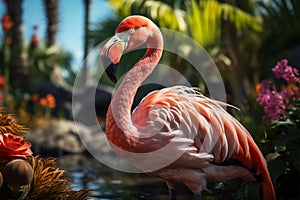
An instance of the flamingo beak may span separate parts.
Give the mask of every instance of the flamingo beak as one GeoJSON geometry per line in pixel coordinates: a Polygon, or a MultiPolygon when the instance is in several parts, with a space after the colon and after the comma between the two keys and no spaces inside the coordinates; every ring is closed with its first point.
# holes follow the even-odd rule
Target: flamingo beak
{"type": "Polygon", "coordinates": [[[104,66],[105,70],[106,73],[111,80],[112,82],[116,83],[117,81],[116,74],[117,76],[117,66],[121,58],[122,54],[124,50],[127,45],[128,44],[119,38],[120,37],[114,36],[106,43],[100,53],[103,66],[104,66]]]}

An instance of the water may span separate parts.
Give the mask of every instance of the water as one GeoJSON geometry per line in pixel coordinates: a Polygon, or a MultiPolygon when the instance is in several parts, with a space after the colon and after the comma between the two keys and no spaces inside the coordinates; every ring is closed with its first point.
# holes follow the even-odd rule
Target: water
{"type": "MultiPolygon", "coordinates": [[[[122,172],[112,169],[103,165],[91,156],[83,155],[68,155],[66,156],[62,156],[58,158],[58,167],[69,171],[69,175],[72,180],[72,185],[74,190],[83,189],[87,189],[92,191],[92,196],[88,199],[93,200],[168,200],[168,189],[163,181],[160,179],[143,174],[134,174],[122,172]]],[[[202,199],[207,200],[213,200],[220,199],[224,200],[228,199],[232,199],[231,191],[219,191],[215,189],[217,185],[213,185],[208,188],[214,192],[212,194],[205,192],[202,199]]],[[[177,200],[186,200],[193,199],[192,193],[183,185],[180,184],[176,186],[177,200]]]]}

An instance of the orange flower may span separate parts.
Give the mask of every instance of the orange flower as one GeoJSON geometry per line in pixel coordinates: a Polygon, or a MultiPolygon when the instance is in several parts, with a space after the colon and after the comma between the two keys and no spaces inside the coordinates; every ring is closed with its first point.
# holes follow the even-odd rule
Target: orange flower
{"type": "Polygon", "coordinates": [[[257,85],[256,83],[255,89],[257,94],[259,94],[261,86],[261,84],[259,82],[257,85]]]}
{"type": "Polygon", "coordinates": [[[54,108],[56,105],[56,101],[55,97],[51,94],[47,94],[46,96],[47,104],[50,108],[54,108]]]}
{"type": "Polygon", "coordinates": [[[35,93],[34,92],[31,96],[31,101],[36,102],[38,102],[39,98],[39,94],[35,93]]]}
{"type": "Polygon", "coordinates": [[[10,15],[9,14],[5,14],[2,19],[1,21],[3,30],[7,31],[11,29],[12,28],[14,24],[13,23],[10,15]]]}
{"type": "Polygon", "coordinates": [[[55,101],[55,97],[51,94],[48,94],[47,93],[46,98],[48,102],[55,101]]]}
{"type": "Polygon", "coordinates": [[[30,148],[31,147],[31,143],[27,141],[24,140],[23,136],[17,136],[10,133],[3,133],[5,134],[0,134],[0,163],[5,163],[12,160],[20,158],[23,159],[27,157],[32,155],[32,152],[30,148]]]}
{"type": "Polygon", "coordinates": [[[39,100],[39,104],[43,107],[47,106],[47,102],[46,98],[42,98],[39,100]]]}

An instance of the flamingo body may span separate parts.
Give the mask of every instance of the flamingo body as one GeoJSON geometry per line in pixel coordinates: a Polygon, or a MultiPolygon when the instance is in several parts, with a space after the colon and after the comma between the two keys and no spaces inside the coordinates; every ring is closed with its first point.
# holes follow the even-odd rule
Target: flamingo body
{"type": "Polygon", "coordinates": [[[224,109],[227,104],[210,99],[201,94],[198,89],[181,86],[175,86],[152,92],[144,98],[131,114],[131,108],[136,91],[146,77],[150,74],[157,64],[162,52],[163,46],[161,33],[154,23],[142,16],[132,16],[123,20],[116,30],[117,36],[108,42],[104,47],[101,52],[104,65],[110,65],[106,71],[114,81],[115,64],[120,60],[120,52],[127,51],[145,43],[149,46],[146,53],[127,74],[118,88],[113,98],[107,114],[106,133],[108,140],[115,151],[149,174],[160,177],[166,182],[170,190],[170,199],[175,199],[174,187],[177,182],[184,183],[195,195],[196,199],[201,196],[201,192],[206,189],[207,182],[214,181],[224,181],[240,177],[254,182],[260,176],[263,183],[263,192],[265,200],[275,199],[274,189],[269,174],[266,163],[262,154],[249,133],[241,124],[224,109]],[[235,160],[238,165],[233,164],[223,165],[230,160],[235,160]],[[161,162],[170,159],[164,166],[160,167],[161,162]],[[158,152],[154,157],[148,156],[153,152],[158,152]],[[136,154],[143,154],[145,158],[141,159],[136,154]],[[170,148],[165,150],[166,145],[170,148]]]}

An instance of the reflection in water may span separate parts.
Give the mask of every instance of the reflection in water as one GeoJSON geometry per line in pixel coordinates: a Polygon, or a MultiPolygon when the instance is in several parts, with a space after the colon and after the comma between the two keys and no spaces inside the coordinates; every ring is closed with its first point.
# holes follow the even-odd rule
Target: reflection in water
{"type": "MultiPolygon", "coordinates": [[[[88,198],[91,200],[142,200],[168,200],[168,190],[163,181],[157,178],[151,177],[145,174],[136,174],[121,172],[110,168],[103,165],[91,156],[83,155],[66,155],[58,158],[58,167],[69,170],[69,175],[72,180],[72,185],[74,190],[83,189],[87,189],[93,191],[92,197],[88,198]]],[[[224,200],[233,198],[229,191],[215,191],[214,189],[213,194],[205,193],[203,197],[204,200],[213,200],[220,199],[224,200]]],[[[176,186],[177,200],[186,200],[193,199],[190,191],[185,186],[180,184],[181,185],[176,186]]]]}

